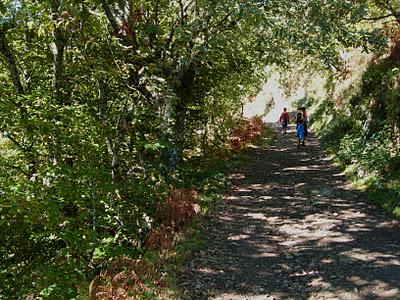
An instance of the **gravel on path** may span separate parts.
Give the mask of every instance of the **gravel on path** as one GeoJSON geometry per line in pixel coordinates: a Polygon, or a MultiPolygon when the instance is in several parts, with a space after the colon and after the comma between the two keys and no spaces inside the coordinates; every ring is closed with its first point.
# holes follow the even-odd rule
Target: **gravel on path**
{"type": "Polygon", "coordinates": [[[179,285],[184,291],[184,299],[333,299],[400,299],[400,238],[399,223],[374,206],[366,202],[361,193],[351,188],[346,179],[325,155],[316,137],[310,136],[305,147],[297,150],[292,130],[288,135],[278,135],[272,146],[267,149],[255,149],[253,157],[231,175],[232,185],[223,197],[223,202],[210,235],[210,242],[205,249],[193,255],[179,276],[179,285]]]}

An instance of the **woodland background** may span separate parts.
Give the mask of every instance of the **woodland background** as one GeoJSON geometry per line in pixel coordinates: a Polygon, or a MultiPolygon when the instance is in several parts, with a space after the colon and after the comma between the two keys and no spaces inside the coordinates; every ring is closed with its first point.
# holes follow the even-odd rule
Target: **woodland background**
{"type": "Polygon", "coordinates": [[[0,169],[0,299],[34,298],[71,299],[86,295],[90,281],[121,257],[139,258],[171,242],[171,232],[177,231],[195,215],[208,212],[218,199],[218,188],[223,185],[229,159],[250,141],[266,132],[260,118],[241,120],[241,106],[256,95],[270,74],[269,65],[282,74],[281,83],[288,95],[301,84],[307,91],[307,96],[297,103],[311,108],[313,125],[330,151],[377,203],[395,214],[400,215],[400,103],[399,99],[400,33],[400,5],[398,1],[363,0],[351,1],[322,0],[318,1],[204,0],[48,0],[2,0],[0,4],[0,169]],[[325,85],[317,87],[311,83],[317,77],[324,78],[325,85]]]}

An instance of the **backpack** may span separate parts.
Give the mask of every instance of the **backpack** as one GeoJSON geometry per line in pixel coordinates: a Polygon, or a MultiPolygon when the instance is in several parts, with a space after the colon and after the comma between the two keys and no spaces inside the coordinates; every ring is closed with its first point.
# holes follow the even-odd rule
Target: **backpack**
{"type": "Polygon", "coordinates": [[[301,122],[301,125],[304,121],[303,115],[300,111],[299,113],[297,113],[296,119],[296,123],[300,124],[301,122]]]}

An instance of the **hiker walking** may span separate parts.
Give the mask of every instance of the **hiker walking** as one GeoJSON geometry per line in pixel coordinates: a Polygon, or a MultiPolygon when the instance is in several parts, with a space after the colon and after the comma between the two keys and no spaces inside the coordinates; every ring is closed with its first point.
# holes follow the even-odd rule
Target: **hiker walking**
{"type": "Polygon", "coordinates": [[[296,125],[296,134],[298,138],[298,143],[297,147],[300,148],[300,145],[305,146],[304,140],[305,138],[305,130],[303,114],[301,109],[300,108],[296,115],[295,121],[296,125]]]}
{"type": "Polygon", "coordinates": [[[303,146],[305,146],[305,138],[307,137],[308,133],[308,114],[306,110],[306,107],[302,106],[304,107],[301,107],[302,116],[303,116],[304,133],[304,139],[302,143],[303,146]]]}
{"type": "Polygon", "coordinates": [[[282,134],[287,134],[287,129],[289,122],[290,117],[288,112],[287,111],[286,107],[285,107],[280,115],[279,120],[280,125],[281,123],[282,129],[282,134]]]}

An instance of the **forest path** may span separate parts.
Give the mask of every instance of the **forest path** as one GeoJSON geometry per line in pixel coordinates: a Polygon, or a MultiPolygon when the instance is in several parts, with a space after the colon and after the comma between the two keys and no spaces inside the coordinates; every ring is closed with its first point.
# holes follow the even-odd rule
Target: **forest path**
{"type": "Polygon", "coordinates": [[[231,176],[233,184],[225,194],[206,249],[194,255],[180,275],[180,285],[185,291],[184,299],[400,299],[400,239],[399,222],[391,220],[386,214],[364,200],[360,193],[349,186],[345,178],[330,162],[325,156],[317,138],[310,136],[304,149],[296,149],[292,131],[287,135],[278,135],[276,141],[267,149],[255,149],[253,157],[231,176]]]}

